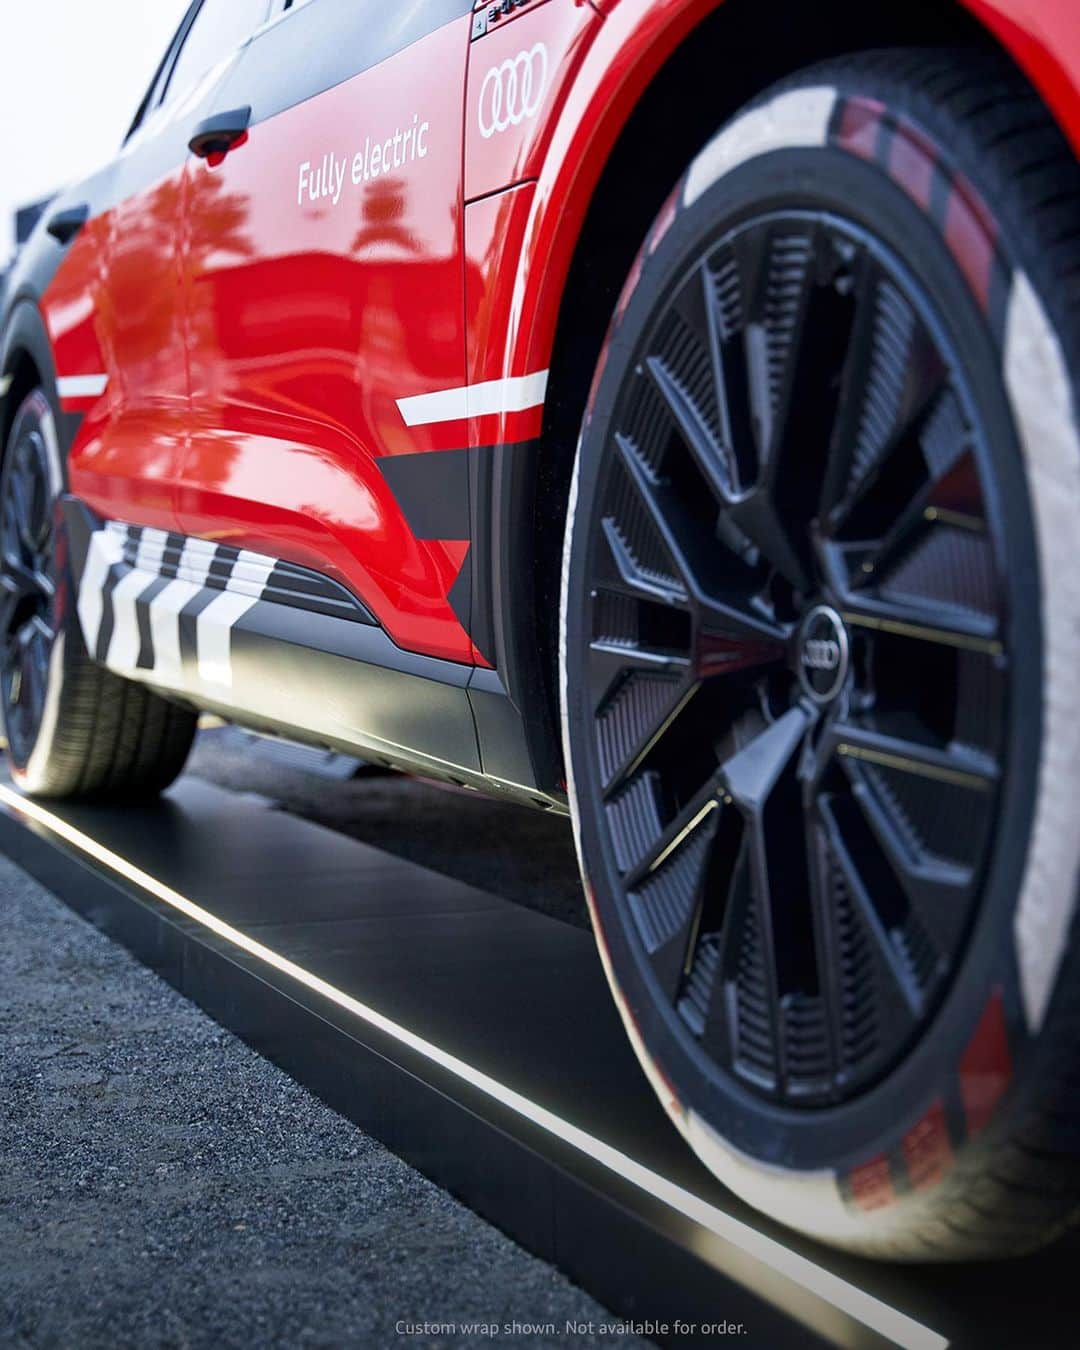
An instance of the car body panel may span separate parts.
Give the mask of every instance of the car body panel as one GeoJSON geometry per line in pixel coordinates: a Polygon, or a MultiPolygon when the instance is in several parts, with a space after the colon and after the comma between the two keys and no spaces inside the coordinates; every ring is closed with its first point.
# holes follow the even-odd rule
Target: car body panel
{"type": "Polygon", "coordinates": [[[473,44],[469,66],[465,121],[465,195],[470,200],[537,176],[546,153],[555,110],[562,104],[587,48],[602,24],[592,7],[555,0],[518,10],[513,22],[504,22],[473,44]]]}
{"type": "MultiPolygon", "coordinates": [[[[470,637],[448,599],[468,546],[467,499],[461,503],[466,525],[447,539],[415,536],[378,464],[381,457],[457,449],[453,427],[405,424],[397,400],[465,385],[460,127],[469,21],[464,17],[445,25],[371,68],[252,127],[246,142],[219,163],[191,162],[186,267],[189,294],[190,440],[177,480],[179,529],[315,566],[354,589],[400,646],[446,659],[472,662],[470,637]]],[[[217,101],[224,108],[255,100],[247,67],[271,32],[255,37],[217,101]]],[[[299,33],[320,7],[313,5],[284,20],[299,33]]]]}

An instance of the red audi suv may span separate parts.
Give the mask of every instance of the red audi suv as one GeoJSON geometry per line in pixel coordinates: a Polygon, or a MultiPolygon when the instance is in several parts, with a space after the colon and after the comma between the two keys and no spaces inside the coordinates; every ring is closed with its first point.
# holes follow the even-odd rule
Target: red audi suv
{"type": "Polygon", "coordinates": [[[201,711],[570,815],[602,961],[639,1059],[676,1126],[723,1182],[774,1217],[835,1244],[899,1259],[980,1257],[1026,1250],[1057,1233],[1080,1204],[1080,949],[1075,932],[1080,836],[1080,424],[1080,29],[1072,0],[487,0],[194,0],[115,159],[52,203],[5,284],[0,349],[0,691],[12,777],[32,795],[142,798],[180,772],[201,711]]]}

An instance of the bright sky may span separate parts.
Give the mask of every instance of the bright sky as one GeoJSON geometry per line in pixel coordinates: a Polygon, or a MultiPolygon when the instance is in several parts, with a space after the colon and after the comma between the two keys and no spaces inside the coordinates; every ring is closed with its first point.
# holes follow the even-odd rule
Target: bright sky
{"type": "Polygon", "coordinates": [[[52,193],[107,161],[116,151],[189,0],[3,0],[3,70],[0,79],[0,269],[14,248],[13,210],[52,193]]]}

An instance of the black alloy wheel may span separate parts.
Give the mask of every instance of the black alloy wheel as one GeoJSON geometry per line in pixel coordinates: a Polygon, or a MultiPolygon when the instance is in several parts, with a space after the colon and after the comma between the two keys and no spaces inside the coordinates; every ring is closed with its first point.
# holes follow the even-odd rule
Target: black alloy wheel
{"type": "Polygon", "coordinates": [[[13,753],[20,762],[28,758],[37,738],[45,708],[51,656],[56,635],[53,607],[56,586],[51,571],[53,544],[53,512],[57,490],[49,450],[40,421],[23,417],[15,428],[0,477],[0,689],[7,734],[13,753]]]}
{"type": "Polygon", "coordinates": [[[977,906],[1002,773],[1008,668],[993,483],[982,429],[960,365],[926,295],[897,255],[853,222],[824,211],[789,209],[756,214],[702,248],[654,310],[615,400],[586,565],[588,648],[581,667],[593,713],[595,768],[623,906],[654,990],[679,1038],[707,1073],[730,1076],[748,1091],[789,1108],[823,1108],[855,1097],[887,1072],[926,1029],[957,968],[977,906]]]}

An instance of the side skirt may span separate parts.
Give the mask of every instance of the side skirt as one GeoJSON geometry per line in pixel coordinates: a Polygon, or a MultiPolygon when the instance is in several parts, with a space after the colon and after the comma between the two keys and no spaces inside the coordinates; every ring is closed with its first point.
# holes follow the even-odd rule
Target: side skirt
{"type": "Polygon", "coordinates": [[[494,673],[402,650],[354,595],[326,576],[267,556],[163,531],[100,520],[77,498],[62,499],[71,585],[83,637],[90,655],[119,675],[144,682],[163,694],[245,725],[534,804],[564,810],[564,803],[535,786],[484,771],[472,698],[480,699],[488,723],[492,699],[499,705],[499,759],[520,765],[513,743],[525,736],[519,715],[494,673]],[[474,695],[470,688],[475,677],[482,681],[474,695]]]}

